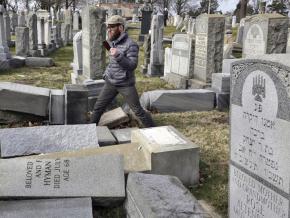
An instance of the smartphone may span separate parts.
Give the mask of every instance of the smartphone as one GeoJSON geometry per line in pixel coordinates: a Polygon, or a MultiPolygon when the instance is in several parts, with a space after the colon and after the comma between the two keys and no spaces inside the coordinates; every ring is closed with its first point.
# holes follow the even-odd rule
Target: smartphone
{"type": "Polygon", "coordinates": [[[103,40],[103,45],[106,49],[107,50],[109,51],[111,48],[110,44],[105,40],[104,42],[103,40]]]}

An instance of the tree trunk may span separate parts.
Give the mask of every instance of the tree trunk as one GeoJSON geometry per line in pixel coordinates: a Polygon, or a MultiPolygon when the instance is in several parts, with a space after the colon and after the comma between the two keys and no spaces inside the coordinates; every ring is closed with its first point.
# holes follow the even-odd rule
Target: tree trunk
{"type": "Polygon", "coordinates": [[[247,5],[248,1],[246,0],[240,0],[241,5],[240,10],[240,19],[244,18],[245,16],[246,18],[247,9],[247,5]]]}

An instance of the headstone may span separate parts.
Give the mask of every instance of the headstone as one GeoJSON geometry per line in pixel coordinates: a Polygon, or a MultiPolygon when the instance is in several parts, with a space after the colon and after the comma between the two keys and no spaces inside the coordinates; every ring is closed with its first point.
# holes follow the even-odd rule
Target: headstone
{"type": "Polygon", "coordinates": [[[64,22],[66,25],[66,33],[68,41],[69,42],[71,42],[73,38],[73,32],[72,34],[73,24],[73,17],[71,8],[70,7],[64,11],[64,22]]]}
{"type": "Polygon", "coordinates": [[[82,31],[78,32],[77,32],[73,38],[73,48],[74,56],[73,63],[71,65],[73,68],[74,74],[77,75],[81,75],[83,70],[82,71],[83,66],[83,62],[82,57],[83,59],[82,50],[82,31]]]}
{"type": "Polygon", "coordinates": [[[227,32],[229,29],[231,32],[232,28],[232,17],[229,15],[225,17],[225,31],[227,32]]]}
{"type": "Polygon", "coordinates": [[[288,28],[288,33],[287,44],[286,53],[290,53],[290,28],[288,28]]]}
{"type": "Polygon", "coordinates": [[[151,22],[152,13],[152,9],[148,6],[148,7],[146,6],[141,9],[142,14],[141,27],[140,33],[139,36],[139,41],[143,42],[144,40],[144,36],[149,33],[151,22]]]}
{"type": "Polygon", "coordinates": [[[205,212],[198,202],[190,192],[190,191],[185,188],[178,178],[172,176],[154,175],[139,173],[130,173],[128,177],[127,188],[126,187],[127,198],[125,203],[125,207],[127,212],[127,217],[197,217],[210,218],[211,216],[205,212]]]}
{"type": "Polygon", "coordinates": [[[167,47],[165,48],[164,59],[164,76],[165,78],[167,74],[170,73],[171,66],[172,56],[172,49],[167,47]]]}
{"type": "Polygon", "coordinates": [[[4,20],[4,24],[5,28],[6,38],[8,46],[12,45],[11,44],[11,28],[10,23],[11,23],[9,14],[7,13],[9,12],[5,12],[3,16],[4,20]]]}
{"type": "Polygon", "coordinates": [[[174,112],[197,111],[205,111],[212,110],[214,107],[215,93],[212,91],[204,89],[190,89],[186,90],[156,90],[143,93],[140,99],[141,105],[149,110],[156,111],[160,113],[174,112]],[[145,103],[148,101],[149,105],[145,103]]]}
{"type": "Polygon", "coordinates": [[[100,155],[96,156],[90,156],[77,158],[73,158],[33,159],[24,158],[10,159],[0,159],[0,165],[1,179],[0,198],[35,198],[88,197],[92,197],[95,202],[100,205],[109,205],[113,202],[123,200],[125,196],[125,189],[123,163],[123,158],[119,155],[100,155]]]}
{"type": "Polygon", "coordinates": [[[144,42],[143,46],[144,54],[144,63],[141,67],[142,72],[144,75],[147,74],[148,70],[148,66],[150,62],[151,45],[151,33],[147,33],[149,34],[145,35],[143,40],[144,42]]]}
{"type": "Polygon", "coordinates": [[[45,20],[45,24],[44,29],[45,27],[44,33],[45,31],[44,41],[46,45],[47,48],[51,48],[52,47],[51,36],[52,23],[52,19],[50,15],[47,18],[46,22],[45,20]]]}
{"type": "Polygon", "coordinates": [[[82,13],[83,17],[82,18],[82,44],[83,50],[82,48],[83,58],[83,72],[84,76],[88,79],[101,79],[106,65],[105,61],[106,57],[105,50],[102,43],[106,39],[105,10],[98,8],[90,7],[86,7],[82,13]]]}
{"type": "Polygon", "coordinates": [[[28,155],[33,154],[48,153],[60,151],[68,151],[75,150],[92,147],[98,147],[98,142],[96,129],[96,125],[92,124],[88,124],[84,125],[70,125],[42,126],[34,127],[18,128],[14,128],[0,129],[1,151],[1,157],[8,157],[28,155]]]}
{"type": "Polygon", "coordinates": [[[287,42],[288,22],[288,18],[285,17],[279,14],[260,14],[249,17],[245,19],[245,23],[243,41],[243,57],[249,57],[259,55],[275,53],[285,53],[286,51],[287,42]]]}
{"type": "Polygon", "coordinates": [[[60,124],[60,125],[64,124],[64,116],[65,118],[64,109],[64,91],[62,90],[55,89],[51,89],[50,93],[49,110],[49,123],[54,125],[56,124],[60,124]]]}
{"type": "Polygon", "coordinates": [[[30,42],[29,35],[29,28],[27,27],[16,27],[16,38],[15,45],[16,55],[26,57],[28,54],[29,56],[29,40],[30,42]]]}
{"type": "Polygon", "coordinates": [[[87,123],[88,117],[88,92],[87,88],[81,85],[64,84],[65,100],[65,124],[82,124],[87,123]]]}
{"type": "Polygon", "coordinates": [[[199,147],[190,141],[174,128],[171,126],[162,126],[164,127],[144,128],[146,129],[133,130],[131,134],[131,139],[132,143],[138,143],[145,153],[146,159],[149,163],[151,167],[150,173],[155,174],[166,175],[170,175],[178,177],[185,185],[192,185],[197,183],[199,179],[199,147]]]}
{"type": "Polygon", "coordinates": [[[29,67],[37,67],[35,68],[42,67],[50,67],[54,66],[54,62],[52,58],[42,57],[26,57],[25,61],[25,65],[29,67]]]}
{"type": "Polygon", "coordinates": [[[245,18],[242,18],[240,21],[240,23],[237,34],[236,39],[236,43],[241,44],[239,45],[243,45],[243,36],[244,32],[245,18]]]}
{"type": "Polygon", "coordinates": [[[97,132],[98,142],[100,146],[104,146],[113,145],[117,144],[117,142],[115,138],[108,128],[107,126],[97,126],[96,129],[97,127],[97,132]]]}
{"type": "Polygon", "coordinates": [[[4,30],[5,30],[4,19],[3,17],[4,9],[2,5],[0,5],[0,37],[0,61],[2,61],[6,63],[7,65],[7,59],[11,58],[11,56],[9,52],[9,49],[7,43],[6,34],[4,30]]]}
{"type": "Polygon", "coordinates": [[[62,199],[44,199],[32,200],[4,201],[0,201],[0,217],[7,218],[18,218],[20,217],[39,218],[39,217],[44,218],[58,217],[67,218],[79,217],[86,218],[93,218],[92,210],[92,202],[91,198],[66,198],[62,199]]]}
{"type": "Polygon", "coordinates": [[[233,64],[231,75],[231,126],[230,131],[231,135],[230,154],[230,172],[229,217],[289,217],[289,192],[290,176],[288,168],[290,161],[289,139],[290,115],[289,83],[288,76],[290,72],[289,55],[275,55],[273,54],[240,61],[233,64]]]}
{"type": "Polygon", "coordinates": [[[195,50],[194,73],[194,79],[200,80],[204,83],[211,83],[211,77],[212,73],[220,73],[222,70],[223,50],[224,38],[224,28],[225,20],[224,16],[215,14],[203,14],[198,16],[196,20],[196,33],[195,50]]]}
{"type": "Polygon", "coordinates": [[[232,16],[232,28],[235,28],[236,26],[237,17],[236,16],[232,16]]]}
{"type": "Polygon", "coordinates": [[[178,74],[179,75],[186,78],[193,78],[194,61],[195,47],[193,38],[186,34],[175,34],[173,38],[172,47],[172,53],[171,64],[170,73],[178,74]]]}
{"type": "Polygon", "coordinates": [[[13,35],[15,33],[15,29],[18,25],[18,14],[14,11],[13,10],[11,17],[11,28],[13,35]]]}
{"type": "Polygon", "coordinates": [[[195,37],[196,29],[195,31],[196,20],[192,18],[191,17],[188,23],[188,25],[187,34],[192,35],[190,36],[195,37]]]}
{"type": "Polygon", "coordinates": [[[112,128],[118,126],[123,123],[125,123],[129,121],[129,118],[127,114],[123,111],[121,107],[119,107],[117,108],[112,110],[104,113],[101,117],[99,122],[98,125],[103,126],[108,126],[108,128],[112,128]]]}
{"type": "Polygon", "coordinates": [[[46,88],[37,87],[7,82],[0,82],[0,110],[7,110],[26,113],[30,114],[34,114],[40,116],[48,116],[48,110],[49,96],[50,90],[46,88]]]}
{"type": "Polygon", "coordinates": [[[63,46],[63,41],[61,35],[61,23],[56,23],[56,48],[59,48],[63,46]]]}
{"type": "Polygon", "coordinates": [[[30,56],[36,57],[34,56],[40,56],[40,53],[38,49],[38,40],[37,23],[37,15],[34,13],[30,13],[28,16],[27,24],[29,29],[29,52],[30,56]]]}
{"type": "Polygon", "coordinates": [[[37,33],[38,37],[38,47],[40,50],[42,56],[45,56],[46,54],[46,48],[44,39],[45,35],[45,30],[44,25],[45,21],[43,17],[39,17],[39,15],[37,15],[37,27],[38,35],[37,33]]]}
{"type": "Polygon", "coordinates": [[[20,11],[18,18],[18,27],[25,27],[26,26],[25,13],[24,11],[20,11]]]}
{"type": "Polygon", "coordinates": [[[73,31],[78,32],[79,32],[80,28],[79,25],[79,21],[80,15],[78,11],[75,11],[73,17],[73,31]]]}
{"type": "Polygon", "coordinates": [[[222,73],[215,73],[213,74],[212,75],[212,88],[220,92],[230,92],[230,74],[222,73]]]}
{"type": "Polygon", "coordinates": [[[116,139],[118,143],[118,144],[131,143],[131,134],[132,130],[136,130],[138,128],[122,128],[124,129],[119,129],[111,130],[111,132],[116,139]]]}
{"type": "Polygon", "coordinates": [[[164,16],[162,15],[154,15],[152,19],[151,28],[151,43],[150,62],[148,68],[148,75],[151,76],[163,76],[164,70],[164,57],[163,40],[164,20],[164,16]]]}

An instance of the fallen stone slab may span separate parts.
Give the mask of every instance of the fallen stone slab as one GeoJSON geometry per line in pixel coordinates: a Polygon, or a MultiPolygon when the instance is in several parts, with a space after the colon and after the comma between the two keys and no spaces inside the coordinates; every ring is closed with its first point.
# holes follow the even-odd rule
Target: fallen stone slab
{"type": "Polygon", "coordinates": [[[18,112],[8,111],[1,111],[0,109],[0,123],[5,124],[15,123],[20,122],[41,122],[45,120],[45,117],[38,116],[30,114],[18,112]]]}
{"type": "Polygon", "coordinates": [[[25,59],[27,58],[19,56],[14,56],[10,59],[9,60],[9,64],[11,68],[19,68],[24,66],[25,64],[25,59]]]}
{"type": "Polygon", "coordinates": [[[134,172],[145,172],[150,171],[151,164],[148,163],[145,157],[145,154],[139,145],[135,143],[128,144],[121,144],[117,145],[107,146],[96,148],[87,148],[79,150],[73,151],[58,152],[40,155],[28,156],[27,158],[39,159],[52,158],[56,158],[63,157],[61,158],[70,157],[84,157],[97,155],[108,154],[122,155],[124,158],[124,169],[125,173],[134,172]]]}
{"type": "Polygon", "coordinates": [[[113,145],[117,144],[117,141],[111,132],[108,128],[107,126],[97,126],[96,129],[97,129],[97,133],[98,143],[100,146],[104,146],[113,145]]]}
{"type": "Polygon", "coordinates": [[[171,85],[172,85],[177,89],[187,89],[188,87],[188,78],[185,77],[174,73],[169,73],[171,72],[167,73],[166,74],[163,78],[165,81],[171,85]]]}
{"type": "Polygon", "coordinates": [[[53,89],[52,89],[50,93],[49,113],[49,123],[53,125],[59,124],[60,125],[64,124],[64,120],[65,116],[64,111],[64,92],[63,90],[53,89]]]}
{"type": "Polygon", "coordinates": [[[50,90],[46,88],[37,87],[26,85],[8,82],[0,82],[0,110],[4,110],[15,111],[24,113],[33,114],[40,116],[48,116],[48,109],[50,90]]]}
{"type": "Polygon", "coordinates": [[[179,132],[175,128],[171,126],[164,126],[160,127],[148,128],[133,130],[131,134],[131,142],[135,143],[140,145],[140,149],[142,149],[146,156],[146,160],[150,166],[150,173],[155,174],[166,175],[170,175],[178,177],[185,185],[193,185],[198,183],[199,179],[199,146],[193,143],[179,132]]]}
{"type": "Polygon", "coordinates": [[[129,121],[129,118],[127,114],[123,111],[121,107],[119,107],[117,108],[112,110],[104,113],[101,117],[100,121],[99,121],[98,125],[103,126],[108,126],[108,128],[112,128],[120,125],[129,121]]]}
{"type": "Polygon", "coordinates": [[[92,202],[91,198],[66,198],[64,199],[47,199],[29,200],[7,201],[0,201],[0,217],[5,218],[21,218],[19,217],[28,218],[50,218],[54,217],[69,218],[93,218],[92,209],[92,202]]]}
{"type": "Polygon", "coordinates": [[[96,125],[94,124],[87,124],[85,125],[67,125],[45,126],[30,127],[20,128],[14,128],[0,129],[0,135],[1,157],[8,157],[28,155],[32,154],[49,153],[59,151],[65,151],[82,149],[88,147],[99,147],[98,143],[96,125]]]}
{"type": "Polygon", "coordinates": [[[212,74],[212,89],[217,91],[220,92],[230,92],[230,74],[228,73],[216,73],[212,74]]]}
{"type": "Polygon", "coordinates": [[[52,58],[42,57],[27,57],[25,61],[25,65],[29,67],[50,67],[54,66],[54,62],[53,62],[52,58]]]}
{"type": "Polygon", "coordinates": [[[72,158],[66,157],[67,158],[39,159],[18,158],[6,159],[0,159],[0,174],[1,178],[0,195],[0,199],[9,199],[13,198],[17,199],[46,198],[58,198],[81,197],[92,197],[96,204],[106,206],[124,199],[125,195],[124,169],[122,156],[118,155],[99,155],[97,156],[88,156],[72,158]]]}
{"type": "Polygon", "coordinates": [[[136,130],[138,128],[122,128],[124,129],[119,129],[111,130],[111,132],[116,139],[118,144],[130,143],[131,141],[131,134],[132,130],[136,130]]]}
{"type": "Polygon", "coordinates": [[[155,217],[182,217],[186,218],[193,217],[207,218],[211,217],[210,214],[206,213],[191,193],[183,185],[178,178],[171,176],[154,175],[138,173],[130,173],[128,177],[126,190],[127,196],[125,206],[128,218],[155,217]]]}
{"type": "Polygon", "coordinates": [[[212,90],[198,89],[192,89],[188,90],[156,90],[143,93],[140,99],[140,102],[142,106],[150,104],[146,109],[161,112],[159,113],[166,112],[174,112],[197,111],[205,111],[212,110],[214,107],[215,94],[212,90]]]}
{"type": "Polygon", "coordinates": [[[85,80],[83,83],[83,85],[87,87],[88,91],[88,95],[89,97],[94,96],[98,96],[100,93],[102,89],[105,84],[105,81],[101,79],[102,80],[85,80]]]}
{"type": "Polygon", "coordinates": [[[88,91],[86,87],[82,85],[72,84],[65,84],[64,86],[65,100],[65,124],[83,124],[88,122],[88,91]]]}

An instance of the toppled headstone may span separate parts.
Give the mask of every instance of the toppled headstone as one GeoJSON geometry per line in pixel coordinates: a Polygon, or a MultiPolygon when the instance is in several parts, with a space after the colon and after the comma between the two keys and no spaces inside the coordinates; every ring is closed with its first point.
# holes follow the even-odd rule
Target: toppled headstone
{"type": "Polygon", "coordinates": [[[129,121],[129,118],[127,114],[123,111],[121,107],[119,107],[117,108],[112,110],[104,113],[101,117],[100,121],[99,121],[98,125],[103,126],[108,126],[108,128],[112,128],[120,125],[121,124],[125,123],[129,121]]]}
{"type": "Polygon", "coordinates": [[[88,115],[88,92],[87,88],[82,85],[70,84],[65,84],[64,86],[65,98],[65,124],[82,124],[87,123],[88,115]]]}
{"type": "Polygon", "coordinates": [[[46,88],[37,87],[7,82],[0,82],[0,110],[7,110],[20,112],[42,116],[48,116],[48,110],[49,96],[50,90],[46,88]]]}
{"type": "Polygon", "coordinates": [[[66,198],[62,199],[47,199],[29,200],[7,201],[0,201],[0,217],[7,218],[17,218],[21,217],[38,218],[50,218],[54,217],[71,218],[75,218],[79,217],[86,218],[93,218],[92,209],[92,202],[91,198],[66,198]]]}
{"type": "Polygon", "coordinates": [[[107,126],[96,126],[97,132],[98,142],[100,146],[104,146],[113,145],[117,144],[117,142],[115,138],[111,132],[108,128],[107,126]]]}
{"type": "Polygon", "coordinates": [[[127,199],[125,205],[127,213],[127,217],[157,217],[200,217],[207,218],[212,217],[205,212],[191,193],[183,185],[178,178],[171,176],[154,175],[138,173],[130,173],[128,177],[126,192],[127,194],[127,199]]]}
{"type": "Polygon", "coordinates": [[[214,107],[215,94],[213,91],[202,89],[192,89],[188,90],[156,90],[143,93],[140,99],[142,106],[150,110],[155,110],[159,112],[173,112],[196,111],[205,111],[212,110],[214,107]],[[149,106],[148,104],[149,101],[149,106]]]}
{"type": "Polygon", "coordinates": [[[49,123],[54,125],[55,124],[64,124],[64,91],[62,90],[52,89],[50,93],[49,113],[49,123]]]}
{"type": "Polygon", "coordinates": [[[0,129],[0,137],[1,153],[1,157],[6,157],[27,155],[31,154],[48,153],[52,152],[82,149],[88,147],[98,147],[98,142],[96,128],[95,124],[87,124],[85,125],[70,125],[48,126],[29,127],[21,128],[14,128],[0,129]]]}
{"type": "Polygon", "coordinates": [[[123,158],[119,155],[100,155],[96,156],[90,156],[75,158],[36,159],[19,158],[9,159],[0,159],[0,173],[1,179],[0,194],[0,198],[23,198],[42,198],[65,197],[92,197],[97,204],[110,206],[110,203],[124,199],[125,195],[125,190],[123,164],[123,158]]]}
{"type": "Polygon", "coordinates": [[[193,143],[185,137],[172,126],[165,126],[161,127],[158,127],[133,130],[131,134],[131,139],[132,143],[138,143],[141,147],[145,153],[148,164],[150,164],[151,168],[150,172],[154,174],[169,175],[175,176],[179,178],[184,184],[188,185],[192,185],[197,183],[199,179],[199,146],[193,143]]]}
{"type": "Polygon", "coordinates": [[[25,65],[29,67],[50,67],[54,66],[54,62],[53,62],[52,58],[42,57],[27,57],[25,61],[25,65]]]}
{"type": "Polygon", "coordinates": [[[11,123],[24,122],[41,122],[47,118],[30,114],[17,112],[11,111],[4,111],[0,110],[0,123],[7,124],[11,123]]]}
{"type": "Polygon", "coordinates": [[[136,128],[122,128],[124,129],[119,129],[111,130],[111,132],[116,139],[118,143],[119,144],[130,143],[131,141],[131,134],[132,130],[138,129],[136,128]]]}
{"type": "Polygon", "coordinates": [[[11,60],[10,58],[9,61],[9,66],[12,68],[19,68],[24,66],[25,64],[25,59],[26,59],[25,57],[17,56],[12,56],[11,60]]]}

